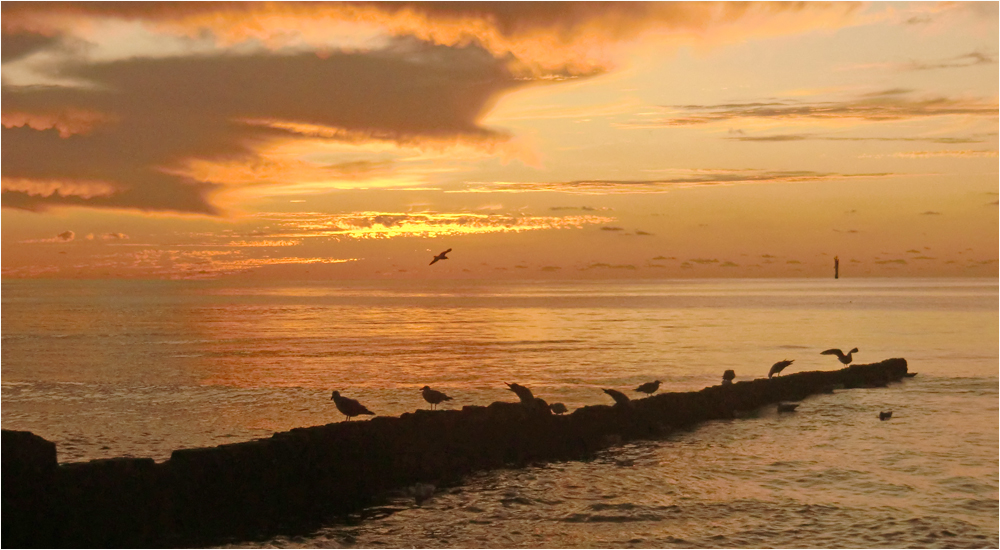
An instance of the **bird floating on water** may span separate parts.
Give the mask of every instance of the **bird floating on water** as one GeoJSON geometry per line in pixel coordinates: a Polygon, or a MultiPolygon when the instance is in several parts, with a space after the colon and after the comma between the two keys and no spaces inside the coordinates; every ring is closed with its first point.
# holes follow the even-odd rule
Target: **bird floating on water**
{"type": "Polygon", "coordinates": [[[919,373],[913,372],[911,373],[909,372],[905,373],[904,372],[904,377],[908,377],[910,378],[914,377],[919,373]]]}
{"type": "Polygon", "coordinates": [[[892,411],[882,411],[879,413],[879,417],[880,421],[883,421],[891,419],[892,415],[892,411]]]}
{"type": "Polygon", "coordinates": [[[436,488],[433,484],[425,483],[416,483],[416,484],[406,489],[406,492],[415,498],[415,503],[419,506],[425,501],[432,497],[436,489],[436,488]]]}
{"type": "Polygon", "coordinates": [[[447,260],[447,254],[451,252],[453,250],[450,248],[446,250],[435,256],[429,265],[432,265],[440,260],[447,260]]]}
{"type": "Polygon", "coordinates": [[[424,386],[421,390],[423,399],[432,405],[432,409],[442,402],[451,400],[453,399],[442,392],[429,388],[429,386],[424,386]]]}
{"type": "Polygon", "coordinates": [[[602,391],[612,397],[616,403],[616,405],[627,405],[630,403],[630,399],[623,393],[613,389],[603,389],[602,391]]]}
{"type": "Polygon", "coordinates": [[[339,391],[333,391],[331,398],[334,401],[337,408],[341,413],[345,414],[347,420],[349,421],[352,417],[360,415],[374,415],[374,413],[361,404],[356,400],[340,396],[339,391]]]}
{"type": "Polygon", "coordinates": [[[724,372],[723,377],[723,384],[732,384],[732,382],[736,376],[734,370],[730,369],[724,372]]]}
{"type": "Polygon", "coordinates": [[[768,378],[770,378],[774,375],[779,373],[794,362],[794,360],[784,360],[774,364],[771,368],[768,374],[768,378]]]}
{"type": "Polygon", "coordinates": [[[777,412],[781,413],[788,412],[794,412],[799,405],[796,403],[778,403],[777,408],[777,412]]]}
{"type": "Polygon", "coordinates": [[[535,399],[530,389],[527,388],[518,384],[505,383],[511,391],[517,395],[522,404],[528,405],[532,405],[535,403],[535,399]]]}
{"type": "Polygon", "coordinates": [[[568,412],[567,406],[560,402],[556,402],[558,403],[553,403],[549,406],[551,411],[555,414],[560,415],[568,412]]]}
{"type": "Polygon", "coordinates": [[[829,349],[820,353],[823,355],[836,355],[840,362],[845,365],[849,365],[853,359],[852,354],[859,351],[858,348],[854,348],[845,355],[840,349],[829,349]]]}
{"type": "Polygon", "coordinates": [[[634,389],[634,391],[644,393],[650,395],[656,392],[660,385],[662,381],[656,380],[652,382],[645,383],[634,389]]]}

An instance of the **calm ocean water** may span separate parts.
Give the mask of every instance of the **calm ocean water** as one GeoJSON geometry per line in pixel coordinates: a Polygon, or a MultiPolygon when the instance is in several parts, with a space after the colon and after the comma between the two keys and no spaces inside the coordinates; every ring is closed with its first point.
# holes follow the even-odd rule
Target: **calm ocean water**
{"type": "Polygon", "coordinates": [[[460,488],[442,490],[419,508],[403,497],[355,524],[335,523],[309,536],[263,542],[271,546],[458,547],[998,547],[998,284],[997,280],[872,279],[864,280],[738,280],[631,282],[331,282],[238,286],[224,282],[105,281],[3,281],[2,286],[2,427],[29,430],[57,442],[60,462],[117,456],[167,458],[172,450],[266,437],[277,431],[341,420],[328,396],[334,388],[386,416],[426,407],[418,390],[426,383],[455,397],[454,406],[516,400],[502,382],[520,382],[545,399],[575,406],[610,402],[599,388],[629,389],[654,378],[664,381],[662,391],[693,390],[718,383],[724,369],[733,368],[739,379],[762,377],[778,359],[795,359],[788,371],[840,368],[835,358],[818,354],[829,347],[860,348],[856,363],[904,356],[918,376],[887,388],[850,390],[806,399],[795,414],[777,416],[771,408],[750,419],[706,423],[691,431],[608,450],[592,461],[563,463],[476,475],[460,488]],[[892,421],[879,422],[879,410],[894,410],[892,421]]]}

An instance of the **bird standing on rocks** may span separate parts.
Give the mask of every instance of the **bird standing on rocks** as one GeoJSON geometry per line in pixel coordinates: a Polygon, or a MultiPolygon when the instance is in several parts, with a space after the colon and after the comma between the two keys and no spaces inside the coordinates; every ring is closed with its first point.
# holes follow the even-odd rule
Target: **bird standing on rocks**
{"type": "Polygon", "coordinates": [[[360,415],[374,415],[374,413],[361,404],[356,400],[340,396],[339,391],[333,391],[331,398],[334,401],[337,408],[341,413],[345,414],[347,420],[349,421],[352,417],[360,415]]]}
{"type": "Polygon", "coordinates": [[[550,410],[555,414],[560,415],[569,412],[567,408],[563,403],[559,402],[557,403],[552,403],[550,406],[550,410]]]}
{"type": "Polygon", "coordinates": [[[439,404],[444,401],[452,400],[453,399],[442,392],[429,388],[429,386],[424,386],[421,390],[423,399],[432,405],[432,410],[439,404]]]}
{"type": "Polygon", "coordinates": [[[880,421],[883,421],[891,419],[893,412],[891,411],[882,411],[879,413],[879,417],[880,421]]]}
{"type": "Polygon", "coordinates": [[[429,265],[432,265],[440,260],[447,260],[447,254],[453,250],[450,248],[437,255],[433,258],[429,265]]]}
{"type": "Polygon", "coordinates": [[[527,388],[518,384],[505,383],[511,391],[517,395],[522,404],[528,405],[532,405],[535,403],[535,399],[531,391],[527,388]]]}
{"type": "Polygon", "coordinates": [[[729,384],[733,384],[732,383],[736,376],[734,370],[730,369],[724,372],[723,377],[723,385],[729,384]]]}
{"type": "Polygon", "coordinates": [[[797,403],[778,403],[777,408],[777,412],[781,413],[786,412],[794,412],[798,405],[797,403]]]}
{"type": "Polygon", "coordinates": [[[842,364],[847,365],[851,363],[853,359],[852,354],[859,351],[858,348],[854,348],[845,355],[840,349],[829,349],[820,353],[823,355],[836,355],[838,359],[842,364]]]}
{"type": "Polygon", "coordinates": [[[636,388],[634,391],[644,393],[650,395],[656,392],[660,385],[662,381],[656,380],[656,381],[645,383],[636,388]]]}
{"type": "Polygon", "coordinates": [[[612,397],[615,401],[617,405],[627,405],[630,403],[630,399],[623,393],[613,389],[603,389],[602,391],[612,397]]]}
{"type": "Polygon", "coordinates": [[[794,360],[784,360],[774,364],[771,368],[768,374],[768,378],[772,378],[772,376],[779,373],[794,362],[794,360]]]}

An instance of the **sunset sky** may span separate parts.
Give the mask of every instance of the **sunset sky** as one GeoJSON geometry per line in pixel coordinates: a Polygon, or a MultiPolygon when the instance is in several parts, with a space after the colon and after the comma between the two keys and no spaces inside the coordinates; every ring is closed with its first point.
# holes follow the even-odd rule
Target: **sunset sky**
{"type": "Polygon", "coordinates": [[[55,3],[2,2],[2,269],[4,278],[513,278],[832,277],[834,256],[839,256],[842,276],[998,276],[998,3],[780,3],[776,4],[664,3],[55,3]],[[433,255],[449,247],[449,260],[428,266],[433,255]]]}

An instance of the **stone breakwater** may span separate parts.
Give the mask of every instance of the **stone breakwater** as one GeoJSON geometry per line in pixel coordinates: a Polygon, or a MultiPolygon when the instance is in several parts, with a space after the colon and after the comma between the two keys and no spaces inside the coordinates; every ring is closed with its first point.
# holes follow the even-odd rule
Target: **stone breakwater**
{"type": "Polygon", "coordinates": [[[563,416],[554,416],[545,408],[504,402],[439,411],[421,410],[396,417],[377,417],[367,421],[343,422],[276,433],[270,438],[206,448],[176,450],[166,462],[156,463],[151,459],[122,458],[58,465],[55,444],[31,433],[5,430],[2,434],[2,547],[115,547],[192,545],[310,530],[331,516],[359,510],[385,492],[418,483],[453,484],[470,472],[539,462],[586,458],[597,451],[629,439],[653,438],[709,419],[724,419],[780,401],[793,401],[837,387],[851,388],[881,386],[902,379],[907,371],[906,359],[889,359],[878,363],[853,366],[835,371],[815,371],[709,387],[697,392],[664,393],[633,401],[627,406],[587,406],[563,416]]]}

